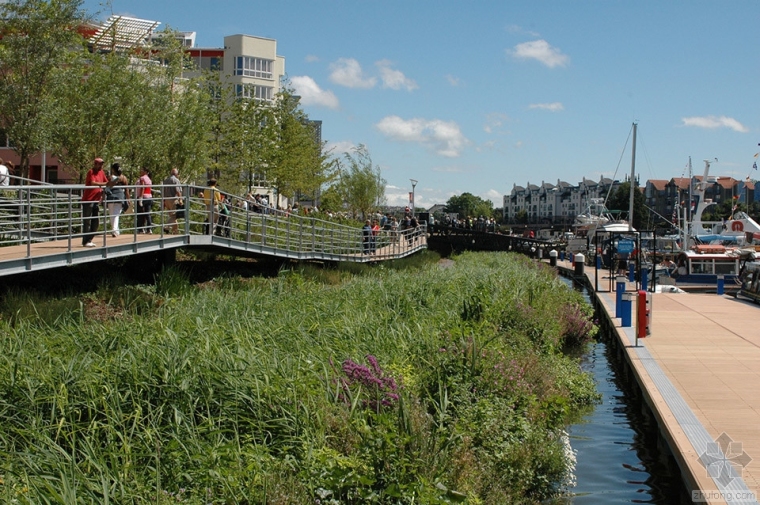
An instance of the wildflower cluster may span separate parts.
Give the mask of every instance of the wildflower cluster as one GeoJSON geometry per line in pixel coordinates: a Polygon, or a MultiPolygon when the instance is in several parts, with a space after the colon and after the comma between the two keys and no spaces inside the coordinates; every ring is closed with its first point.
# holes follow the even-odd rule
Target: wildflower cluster
{"type": "Polygon", "coordinates": [[[562,333],[561,337],[565,344],[570,345],[579,345],[588,342],[594,335],[596,331],[595,325],[577,304],[566,304],[560,316],[561,328],[562,333]]]}
{"type": "Polygon", "coordinates": [[[383,408],[392,407],[399,399],[397,382],[393,377],[386,375],[380,367],[375,356],[367,354],[366,359],[370,366],[363,365],[348,359],[342,363],[342,370],[345,376],[340,379],[342,392],[341,399],[348,402],[352,392],[356,391],[357,387],[366,392],[368,397],[362,401],[362,406],[378,412],[383,408]]]}
{"type": "Polygon", "coordinates": [[[501,396],[529,395],[533,392],[533,387],[526,375],[526,368],[524,364],[513,358],[509,359],[500,351],[493,353],[488,353],[483,356],[484,361],[479,380],[479,389],[491,392],[501,396]]]}

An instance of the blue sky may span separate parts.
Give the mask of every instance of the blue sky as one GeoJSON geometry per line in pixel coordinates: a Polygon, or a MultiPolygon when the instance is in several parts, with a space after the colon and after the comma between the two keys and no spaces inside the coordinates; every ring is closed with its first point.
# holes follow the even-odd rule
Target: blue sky
{"type": "Polygon", "coordinates": [[[694,171],[701,174],[705,159],[719,158],[710,173],[742,179],[759,174],[751,168],[760,143],[760,6],[758,0],[520,1],[381,0],[253,2],[249,0],[114,0],[109,3],[86,0],[83,8],[101,20],[114,13],[158,21],[176,30],[197,32],[198,47],[222,47],[224,35],[245,34],[277,39],[278,54],[286,58],[286,73],[311,119],[323,120],[323,137],[338,155],[349,147],[364,143],[387,182],[386,194],[389,205],[405,205],[414,178],[416,206],[428,207],[465,191],[492,200],[497,208],[514,186],[562,180],[576,185],[584,177],[596,180],[603,176],[623,179],[630,173],[631,123],[638,122],[637,171],[642,180],[681,177],[691,156],[694,171]]]}

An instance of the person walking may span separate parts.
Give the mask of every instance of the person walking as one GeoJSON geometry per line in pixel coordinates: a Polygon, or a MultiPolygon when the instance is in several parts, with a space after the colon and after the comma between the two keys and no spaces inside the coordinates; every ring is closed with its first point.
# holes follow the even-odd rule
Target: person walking
{"type": "Polygon", "coordinates": [[[83,247],[96,247],[93,241],[99,226],[99,206],[103,196],[103,188],[108,187],[112,184],[103,170],[104,161],[99,157],[94,160],[92,168],[87,172],[85,180],[85,188],[82,195],[82,218],[83,222],[82,231],[82,243],[83,247]]]}
{"type": "Polygon", "coordinates": [[[379,238],[380,227],[377,220],[372,220],[372,226],[371,247],[370,245],[371,254],[376,254],[377,247],[377,243],[379,238]]]}
{"type": "Polygon", "coordinates": [[[370,254],[371,249],[372,229],[371,222],[368,218],[362,228],[363,253],[364,255],[370,254]]]}
{"type": "Polygon", "coordinates": [[[6,187],[10,186],[10,178],[9,176],[12,172],[9,168],[5,163],[1,157],[0,159],[0,187],[6,187]]]}
{"type": "Polygon", "coordinates": [[[137,215],[137,233],[152,234],[152,219],[151,214],[153,206],[152,191],[151,193],[152,182],[150,178],[150,171],[145,167],[141,167],[140,174],[136,185],[137,215]]]}
{"type": "Polygon", "coordinates": [[[110,191],[106,191],[106,202],[110,220],[111,234],[115,238],[120,235],[119,226],[119,219],[124,209],[124,205],[126,202],[126,193],[125,188],[128,184],[128,180],[123,174],[119,163],[113,163],[111,166],[111,172],[110,179],[113,184],[110,188],[110,191]]]}
{"type": "Polygon", "coordinates": [[[205,234],[209,235],[213,235],[215,230],[215,220],[219,211],[219,204],[222,202],[223,196],[220,191],[216,188],[217,180],[213,178],[207,181],[208,188],[203,194],[204,201],[207,209],[207,220],[205,228],[205,234]]]}
{"type": "Polygon", "coordinates": [[[165,226],[164,231],[176,234],[179,232],[177,221],[177,203],[182,197],[182,189],[180,180],[178,178],[178,168],[172,168],[170,174],[163,182],[163,190],[162,194],[163,206],[165,213],[165,226]]]}

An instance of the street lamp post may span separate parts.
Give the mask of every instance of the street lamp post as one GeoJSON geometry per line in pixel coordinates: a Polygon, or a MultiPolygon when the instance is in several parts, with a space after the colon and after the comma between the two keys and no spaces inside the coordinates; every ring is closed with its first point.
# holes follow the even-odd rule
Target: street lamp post
{"type": "Polygon", "coordinates": [[[412,216],[413,218],[415,215],[415,187],[418,181],[413,179],[410,179],[412,186],[412,206],[411,210],[412,216]]]}

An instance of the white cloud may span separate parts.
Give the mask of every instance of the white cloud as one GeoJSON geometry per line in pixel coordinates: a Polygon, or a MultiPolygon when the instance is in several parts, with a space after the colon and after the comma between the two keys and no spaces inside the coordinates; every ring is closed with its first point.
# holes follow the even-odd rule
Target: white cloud
{"type": "Polygon", "coordinates": [[[500,113],[489,113],[486,119],[486,121],[483,127],[484,132],[489,133],[495,133],[496,130],[500,130],[506,120],[507,121],[509,119],[507,115],[500,113]]]}
{"type": "Polygon", "coordinates": [[[350,58],[341,58],[335,62],[330,64],[331,73],[329,78],[333,83],[350,88],[361,88],[368,89],[375,86],[377,79],[374,77],[365,77],[361,67],[357,60],[350,58]]]}
{"type": "Polygon", "coordinates": [[[552,47],[549,43],[544,40],[534,40],[536,41],[527,42],[516,45],[511,51],[507,50],[508,54],[512,54],[513,57],[520,59],[533,59],[537,60],[550,68],[558,66],[566,66],[569,62],[569,57],[563,54],[559,49],[552,47]]]}
{"type": "Polygon", "coordinates": [[[539,37],[540,35],[539,33],[531,30],[526,29],[518,25],[513,24],[505,26],[506,31],[511,34],[520,35],[527,34],[533,37],[539,37]]]}
{"type": "Polygon", "coordinates": [[[319,57],[315,55],[308,55],[305,57],[305,61],[311,63],[320,61],[319,57]]]}
{"type": "Polygon", "coordinates": [[[326,90],[322,90],[316,82],[310,76],[294,76],[291,80],[295,93],[301,97],[301,103],[304,105],[312,105],[325,107],[336,110],[339,106],[339,101],[332,91],[326,90]]]}
{"type": "Polygon", "coordinates": [[[494,189],[490,189],[484,194],[480,197],[486,200],[490,200],[493,203],[495,208],[499,208],[503,207],[503,197],[504,197],[503,193],[498,191],[494,189]]]}
{"type": "Polygon", "coordinates": [[[406,77],[401,71],[391,68],[392,63],[388,60],[381,60],[375,63],[379,71],[384,88],[388,88],[396,90],[404,88],[409,91],[411,91],[418,88],[417,83],[413,80],[406,77]]]}
{"type": "Polygon", "coordinates": [[[560,102],[555,102],[551,103],[544,103],[530,104],[529,107],[531,109],[536,109],[547,110],[552,112],[556,112],[564,110],[564,105],[560,102]]]}
{"type": "Polygon", "coordinates": [[[745,133],[750,130],[735,119],[724,116],[704,116],[702,117],[688,117],[682,118],[683,125],[709,129],[728,128],[738,132],[745,133]]]}
{"type": "Polygon", "coordinates": [[[445,76],[449,84],[454,87],[458,87],[462,85],[461,79],[450,74],[448,74],[445,76]]]}
{"type": "Polygon", "coordinates": [[[357,146],[353,142],[349,141],[338,141],[336,142],[328,141],[325,147],[326,152],[331,152],[333,156],[337,156],[342,157],[344,153],[351,153],[357,146]]]}
{"type": "Polygon", "coordinates": [[[404,142],[416,142],[431,148],[438,154],[445,157],[458,157],[469,142],[460,131],[459,125],[455,122],[436,119],[429,120],[420,118],[405,120],[397,116],[386,116],[376,126],[381,133],[392,139],[404,142]]]}

